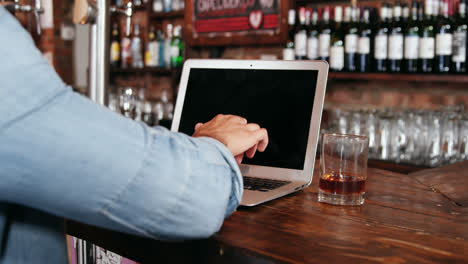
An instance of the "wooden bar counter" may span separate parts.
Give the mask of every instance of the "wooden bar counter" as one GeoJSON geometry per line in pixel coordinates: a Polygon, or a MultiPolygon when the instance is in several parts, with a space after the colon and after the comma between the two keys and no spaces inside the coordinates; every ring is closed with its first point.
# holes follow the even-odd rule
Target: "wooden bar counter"
{"type": "Polygon", "coordinates": [[[144,263],[400,263],[468,263],[468,161],[439,168],[418,170],[395,165],[382,165],[370,163],[366,188],[366,203],[361,206],[334,206],[317,202],[318,178],[318,164],[317,162],[313,183],[309,188],[282,198],[251,208],[242,207],[225,221],[221,231],[210,239],[178,243],[165,243],[109,231],[72,222],[68,222],[68,233],[87,240],[134,260],[144,263]],[[388,170],[394,168],[393,172],[388,170]]]}

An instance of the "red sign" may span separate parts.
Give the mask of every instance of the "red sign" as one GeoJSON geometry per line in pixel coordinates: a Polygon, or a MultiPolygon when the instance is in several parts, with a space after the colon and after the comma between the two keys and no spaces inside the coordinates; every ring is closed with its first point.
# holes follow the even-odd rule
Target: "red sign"
{"type": "Polygon", "coordinates": [[[199,33],[226,32],[255,31],[271,31],[279,30],[280,26],[280,0],[193,0],[193,9],[194,13],[193,18],[194,32],[199,33]]]}

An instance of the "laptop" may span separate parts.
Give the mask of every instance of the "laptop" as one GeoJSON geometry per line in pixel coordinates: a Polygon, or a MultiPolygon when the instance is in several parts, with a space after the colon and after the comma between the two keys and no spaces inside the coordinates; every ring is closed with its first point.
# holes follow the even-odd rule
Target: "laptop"
{"type": "Polygon", "coordinates": [[[247,119],[249,123],[256,123],[268,130],[269,144],[264,153],[257,152],[252,159],[244,158],[240,167],[244,180],[244,192],[241,205],[254,206],[297,191],[309,186],[312,180],[314,165],[328,72],[328,64],[324,61],[271,61],[249,60],[199,60],[191,59],[186,61],[183,67],[178,95],[171,130],[181,132],[189,135],[193,134],[196,123],[209,121],[218,114],[231,114],[241,116],[247,119]]]}

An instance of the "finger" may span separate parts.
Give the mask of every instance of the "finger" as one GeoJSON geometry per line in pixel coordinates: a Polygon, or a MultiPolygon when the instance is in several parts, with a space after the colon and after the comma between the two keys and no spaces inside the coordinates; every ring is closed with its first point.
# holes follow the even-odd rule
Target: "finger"
{"type": "Polygon", "coordinates": [[[257,142],[258,146],[257,147],[258,151],[263,152],[266,148],[269,142],[268,134],[266,129],[264,128],[258,130],[253,132],[254,133],[258,143],[257,142]]]}
{"type": "Polygon", "coordinates": [[[244,154],[242,153],[243,154],[236,155],[235,158],[238,165],[240,165],[243,159],[244,154]]]}
{"type": "Polygon", "coordinates": [[[260,129],[260,126],[258,124],[254,123],[250,123],[246,125],[246,128],[250,131],[255,131],[260,129]]]}
{"type": "Polygon", "coordinates": [[[247,150],[245,154],[246,154],[247,157],[251,159],[252,158],[253,158],[256,152],[258,144],[255,144],[255,145],[248,150],[247,150]]]}
{"type": "Polygon", "coordinates": [[[195,131],[196,131],[204,124],[202,123],[197,123],[195,126],[195,131]]]}

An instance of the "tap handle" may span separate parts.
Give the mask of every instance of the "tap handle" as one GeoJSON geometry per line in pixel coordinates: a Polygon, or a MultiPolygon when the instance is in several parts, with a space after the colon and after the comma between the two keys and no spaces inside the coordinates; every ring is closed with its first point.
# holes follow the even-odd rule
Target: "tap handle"
{"type": "Polygon", "coordinates": [[[36,24],[36,28],[38,36],[39,35],[41,35],[41,29],[40,20],[39,11],[35,9],[33,12],[35,18],[36,24]]]}

